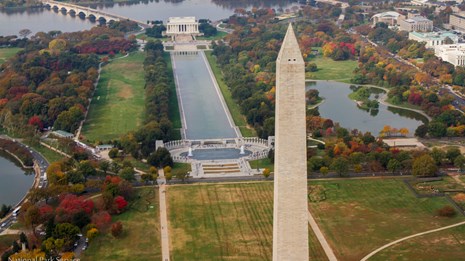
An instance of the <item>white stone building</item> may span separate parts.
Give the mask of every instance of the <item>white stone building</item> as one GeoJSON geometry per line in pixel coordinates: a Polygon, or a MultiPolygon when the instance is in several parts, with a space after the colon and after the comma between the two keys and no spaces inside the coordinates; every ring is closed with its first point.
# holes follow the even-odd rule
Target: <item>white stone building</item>
{"type": "Polygon", "coordinates": [[[381,22],[385,23],[390,26],[394,26],[397,25],[397,20],[401,15],[397,12],[390,11],[388,12],[379,13],[371,17],[371,19],[374,27],[377,23],[381,22]]]}
{"type": "Polygon", "coordinates": [[[428,48],[434,48],[435,46],[447,44],[453,44],[458,43],[459,39],[459,37],[455,34],[451,32],[445,31],[441,31],[443,32],[410,32],[409,34],[409,38],[410,40],[414,40],[420,42],[424,42],[426,43],[425,47],[428,48]],[[449,38],[451,42],[447,43],[449,38]]]}
{"type": "Polygon", "coordinates": [[[196,35],[200,34],[199,29],[199,22],[194,18],[196,17],[170,17],[168,20],[167,24],[167,28],[166,35],[171,36],[175,35],[184,34],[196,35]]]}
{"type": "Polygon", "coordinates": [[[465,43],[461,44],[456,44],[444,45],[436,46],[435,49],[435,55],[440,58],[444,61],[448,62],[456,66],[465,66],[465,43]]]}
{"type": "Polygon", "coordinates": [[[416,15],[408,15],[410,16],[406,18],[404,17],[400,17],[397,21],[397,22],[399,26],[399,30],[411,32],[414,31],[425,32],[429,32],[433,30],[433,21],[430,20],[422,16],[416,15]]]}
{"type": "Polygon", "coordinates": [[[454,13],[450,15],[449,22],[451,29],[457,30],[465,32],[465,12],[461,12],[457,13],[454,13]]]}

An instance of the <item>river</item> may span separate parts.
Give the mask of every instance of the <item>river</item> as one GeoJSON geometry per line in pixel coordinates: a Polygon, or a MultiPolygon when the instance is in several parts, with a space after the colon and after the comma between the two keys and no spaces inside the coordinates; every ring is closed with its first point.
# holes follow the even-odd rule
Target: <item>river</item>
{"type": "Polygon", "coordinates": [[[4,152],[0,150],[0,164],[1,168],[0,173],[0,206],[3,204],[10,205],[14,206],[21,200],[33,184],[34,180],[34,172],[31,170],[26,170],[22,169],[16,159],[4,152]]]}
{"type": "Polygon", "coordinates": [[[335,122],[339,122],[342,127],[350,129],[357,129],[364,132],[369,131],[374,135],[378,135],[380,130],[386,125],[399,129],[404,127],[409,129],[411,137],[414,133],[416,128],[428,120],[423,116],[418,113],[402,109],[393,108],[380,104],[378,111],[367,111],[357,107],[357,103],[347,97],[352,91],[349,84],[334,82],[317,81],[319,82],[311,82],[307,83],[307,89],[315,89],[319,91],[319,95],[325,99],[323,103],[319,107],[319,112],[322,117],[331,119],[335,122]]]}
{"type": "MultiPolygon", "coordinates": [[[[91,7],[111,13],[122,15],[130,18],[143,21],[152,20],[162,20],[166,22],[170,16],[194,16],[197,18],[206,18],[214,21],[226,18],[233,14],[236,8],[244,8],[249,9],[253,6],[262,7],[270,7],[278,9],[287,9],[294,5],[292,0],[267,0],[249,1],[193,0],[164,0],[156,1],[153,0],[149,1],[143,1],[138,4],[110,4],[92,5],[91,7]]],[[[40,8],[19,12],[12,12],[0,11],[0,35],[17,35],[19,31],[26,28],[31,30],[32,32],[58,30],[65,32],[70,32],[88,29],[95,25],[88,20],[83,20],[78,17],[73,17],[45,9],[40,8]]]]}

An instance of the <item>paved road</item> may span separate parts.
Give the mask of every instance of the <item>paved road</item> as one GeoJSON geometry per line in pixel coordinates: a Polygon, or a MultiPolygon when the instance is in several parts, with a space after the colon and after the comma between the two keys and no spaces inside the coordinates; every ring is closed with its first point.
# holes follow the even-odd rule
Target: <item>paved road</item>
{"type": "MultiPolygon", "coordinates": [[[[49,164],[49,162],[38,152],[26,145],[20,142],[5,135],[1,135],[1,138],[8,139],[12,140],[18,143],[20,146],[29,150],[38,166],[40,169],[40,177],[38,181],[38,187],[45,187],[48,185],[47,182],[45,178],[46,174],[46,170],[49,164]]],[[[10,214],[0,222],[0,234],[1,234],[13,224],[16,220],[16,218],[10,213],[10,214]]],[[[14,210],[17,206],[13,208],[14,210]]]]}

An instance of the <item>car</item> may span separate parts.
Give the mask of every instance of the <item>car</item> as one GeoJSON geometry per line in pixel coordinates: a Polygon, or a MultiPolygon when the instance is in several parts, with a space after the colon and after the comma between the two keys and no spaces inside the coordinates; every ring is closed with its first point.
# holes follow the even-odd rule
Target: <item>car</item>
{"type": "Polygon", "coordinates": [[[82,248],[83,252],[84,251],[88,248],[87,247],[85,244],[82,248]]]}
{"type": "Polygon", "coordinates": [[[87,239],[86,237],[85,242],[88,243],[89,241],[88,237],[87,239]]]}
{"type": "Polygon", "coordinates": [[[77,236],[82,237],[83,235],[82,234],[78,234],[77,236]]]}
{"type": "Polygon", "coordinates": [[[7,223],[2,223],[0,227],[2,228],[6,227],[7,223]]]}
{"type": "Polygon", "coordinates": [[[77,247],[78,246],[78,242],[75,242],[74,245],[74,247],[77,247]]]}
{"type": "Polygon", "coordinates": [[[44,236],[46,235],[46,232],[43,231],[39,233],[39,235],[44,236]]]}

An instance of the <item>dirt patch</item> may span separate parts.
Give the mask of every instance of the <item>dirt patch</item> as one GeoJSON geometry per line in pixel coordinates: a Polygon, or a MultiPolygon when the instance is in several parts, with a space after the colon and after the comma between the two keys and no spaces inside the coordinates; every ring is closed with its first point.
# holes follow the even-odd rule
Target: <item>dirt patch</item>
{"type": "Polygon", "coordinates": [[[116,94],[118,98],[128,99],[133,97],[134,96],[132,88],[133,87],[129,85],[117,80],[110,80],[109,86],[112,86],[118,88],[118,93],[116,94]]]}

